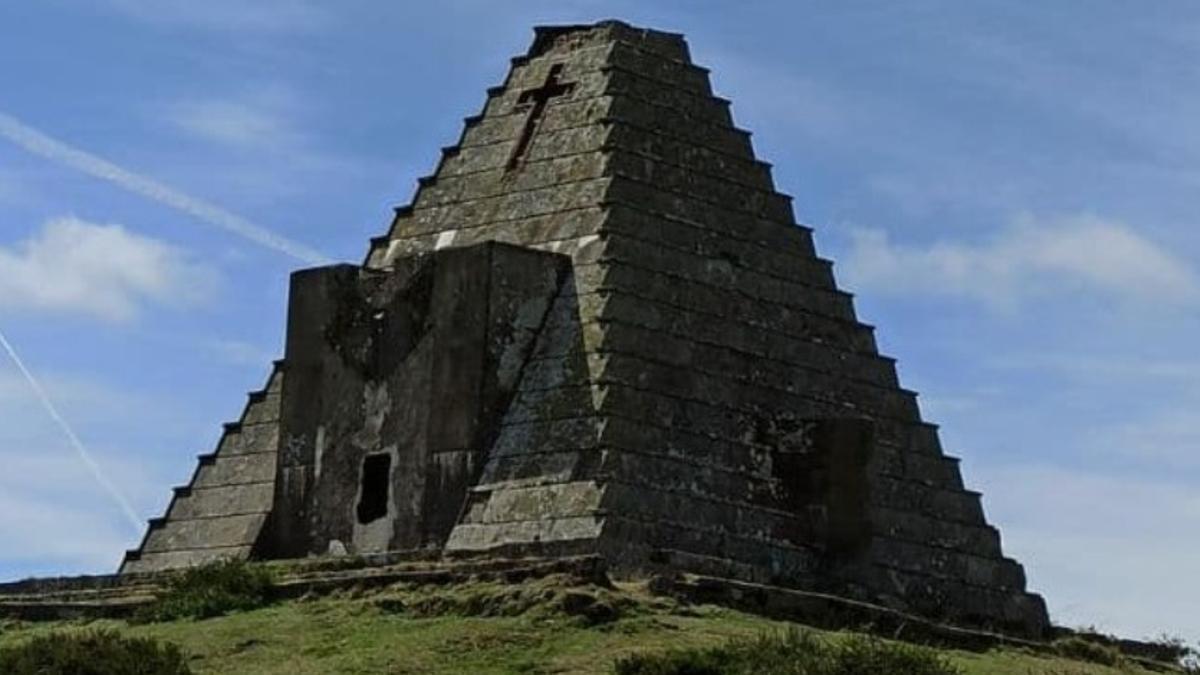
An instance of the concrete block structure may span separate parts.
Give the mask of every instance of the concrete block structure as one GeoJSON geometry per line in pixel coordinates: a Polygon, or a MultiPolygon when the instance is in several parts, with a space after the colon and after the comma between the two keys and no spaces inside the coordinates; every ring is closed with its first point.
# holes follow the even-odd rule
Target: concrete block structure
{"type": "Polygon", "coordinates": [[[936,428],[922,419],[915,394],[899,386],[894,360],[878,354],[872,328],[857,321],[851,297],[836,286],[830,262],[816,255],[810,230],[796,223],[789,198],[775,190],[769,165],[754,156],[749,133],[733,125],[729,102],[713,95],[706,70],[693,64],[683,36],[610,22],[540,28],[527,54],[514,58],[506,81],[488,91],[487,101],[381,236],[372,241],[364,263],[296,272],[292,282],[286,355],[223,439],[121,567],[125,574],[173,568],[220,557],[283,558],[423,549],[461,557],[601,553],[618,574],[679,570],[833,593],[952,622],[1038,636],[1048,625],[1043,601],[1027,591],[1022,566],[1002,554],[999,532],[985,520],[979,494],[963,487],[958,460],[943,453],[936,428]]]}

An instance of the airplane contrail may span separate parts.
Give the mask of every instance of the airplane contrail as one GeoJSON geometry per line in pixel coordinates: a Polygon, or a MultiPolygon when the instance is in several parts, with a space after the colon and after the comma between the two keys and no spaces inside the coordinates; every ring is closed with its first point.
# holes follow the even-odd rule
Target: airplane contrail
{"type": "Polygon", "coordinates": [[[266,228],[204,200],[191,196],[148,177],[124,169],[102,158],[55,139],[23,123],[10,115],[0,112],[0,136],[28,151],[113,184],[124,189],[187,214],[258,244],[312,265],[325,265],[331,262],[330,258],[311,248],[274,233],[266,228]]]}
{"type": "MultiPolygon", "coordinates": [[[[291,240],[209,202],[189,195],[150,178],[125,169],[100,157],[53,138],[23,123],[13,116],[0,112],[0,136],[30,152],[110,183],[237,235],[259,245],[312,265],[328,265],[332,260],[314,249],[291,240]]],[[[0,331],[0,345],[22,374],[46,411],[60,428],[77,454],[101,486],[117,504],[134,529],[140,533],[144,527],[127,498],[106,475],[49,397],[35,376],[31,373],[4,334],[0,331]]]]}
{"type": "Polygon", "coordinates": [[[39,382],[26,366],[2,331],[0,329],[0,345],[19,370],[35,393],[48,414],[52,417],[68,439],[74,450],[93,475],[96,480],[117,504],[136,532],[141,533],[143,524],[128,500],[103,471],[92,455],[60,413],[39,382]]]}

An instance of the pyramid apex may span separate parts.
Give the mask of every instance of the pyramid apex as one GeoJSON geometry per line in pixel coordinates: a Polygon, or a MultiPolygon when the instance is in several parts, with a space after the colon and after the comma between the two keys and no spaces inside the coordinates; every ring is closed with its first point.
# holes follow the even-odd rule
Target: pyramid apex
{"type": "Polygon", "coordinates": [[[623,41],[654,46],[653,51],[666,52],[673,58],[684,61],[691,61],[683,34],[639,27],[615,18],[607,18],[588,24],[539,25],[534,27],[535,38],[526,56],[532,58],[546,53],[560,45],[576,45],[588,42],[623,41]]]}

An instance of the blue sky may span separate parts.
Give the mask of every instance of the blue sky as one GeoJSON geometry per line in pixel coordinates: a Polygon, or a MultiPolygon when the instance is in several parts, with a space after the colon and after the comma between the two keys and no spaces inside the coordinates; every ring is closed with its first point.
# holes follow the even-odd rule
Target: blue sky
{"type": "MultiPolygon", "coordinates": [[[[301,246],[330,258],[357,261],[437,157],[531,39],[531,25],[613,18],[688,34],[695,61],[712,69],[714,83],[790,195],[867,322],[878,326],[882,350],[899,359],[902,381],[920,392],[926,418],[942,425],[946,450],[962,458],[967,484],[984,492],[986,510],[1059,622],[1143,636],[1169,633],[1200,641],[1200,451],[1200,232],[1196,226],[1200,168],[1200,5],[1190,2],[739,2],[597,1],[511,2],[450,0],[437,3],[186,0],[0,3],[0,325],[140,518],[154,516],[242,406],[244,392],[259,387],[282,346],[287,278],[301,246]],[[259,227],[282,237],[265,245],[259,227]]],[[[0,364],[0,577],[107,571],[139,537],[8,361],[0,364]]]]}

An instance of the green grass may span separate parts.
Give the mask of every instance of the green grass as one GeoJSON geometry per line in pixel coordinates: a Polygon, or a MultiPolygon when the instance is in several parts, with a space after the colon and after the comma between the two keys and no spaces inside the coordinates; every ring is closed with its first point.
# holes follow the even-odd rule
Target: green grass
{"type": "Polygon", "coordinates": [[[1121,668],[1127,666],[1127,659],[1114,647],[1097,643],[1080,637],[1070,637],[1057,640],[1052,644],[1056,651],[1064,657],[1121,668]]]}
{"type": "Polygon", "coordinates": [[[249,564],[242,560],[228,559],[188,569],[173,575],[168,581],[164,592],[154,604],[139,612],[137,620],[143,622],[210,618],[234,612],[259,608],[268,604],[273,580],[268,568],[249,564]]]}
{"type": "Polygon", "coordinates": [[[191,671],[183,654],[176,646],[145,637],[129,637],[110,630],[46,634],[0,648],[0,673],[7,675],[191,675],[191,671]]]}
{"type": "MultiPolygon", "coordinates": [[[[573,585],[568,579],[554,577],[514,585],[477,583],[448,587],[395,587],[372,593],[348,591],[325,597],[292,601],[201,620],[185,619],[133,625],[115,621],[0,624],[0,649],[20,645],[38,637],[107,629],[135,638],[149,638],[180,645],[194,674],[219,673],[297,675],[339,673],[467,673],[613,673],[618,659],[686,650],[729,649],[796,630],[796,625],[711,606],[690,606],[648,594],[641,586],[622,584],[615,588],[573,585]]],[[[1047,656],[1006,649],[982,653],[941,650],[937,655],[966,675],[1112,675],[1147,672],[1127,665],[1125,670],[1059,655],[1047,656]]],[[[896,645],[846,633],[806,631],[834,651],[860,651],[865,657],[896,645]]]]}
{"type": "Polygon", "coordinates": [[[857,635],[821,638],[811,631],[792,629],[779,633],[765,633],[753,639],[732,640],[720,645],[702,648],[678,649],[665,652],[636,654],[617,660],[616,675],[856,675],[874,673],[902,673],[906,675],[961,675],[961,670],[936,651],[918,646],[886,642],[877,638],[857,635]]]}

